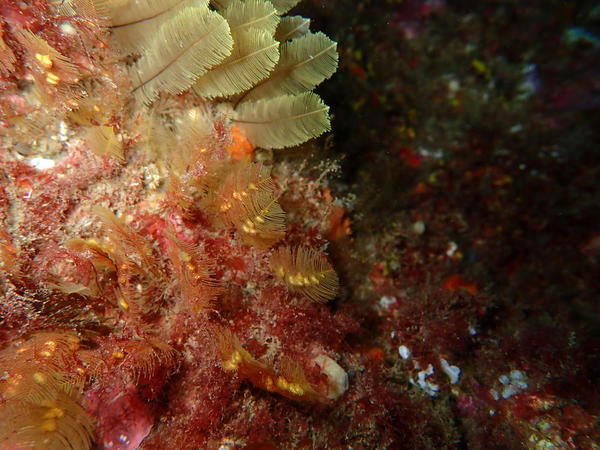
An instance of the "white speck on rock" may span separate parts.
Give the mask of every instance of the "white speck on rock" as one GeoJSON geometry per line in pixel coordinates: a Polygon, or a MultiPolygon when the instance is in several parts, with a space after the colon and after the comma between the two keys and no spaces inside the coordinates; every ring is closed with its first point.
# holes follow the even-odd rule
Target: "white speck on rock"
{"type": "Polygon", "coordinates": [[[66,35],[72,36],[77,34],[77,31],[70,23],[66,22],[60,26],[61,31],[66,35]]]}
{"type": "Polygon", "coordinates": [[[412,224],[412,226],[413,232],[418,235],[422,235],[425,231],[425,223],[421,220],[419,220],[412,224]]]}
{"type": "Polygon", "coordinates": [[[411,352],[409,348],[404,345],[402,345],[398,347],[398,349],[399,355],[404,359],[406,360],[410,358],[411,356],[411,352]]]}
{"type": "Polygon", "coordinates": [[[382,296],[379,302],[379,303],[382,308],[386,310],[388,310],[390,306],[394,305],[397,301],[398,300],[394,297],[382,296]]]}
{"type": "Polygon", "coordinates": [[[334,400],[338,398],[346,392],[349,387],[349,380],[346,372],[338,363],[328,356],[323,354],[321,354],[312,360],[320,369],[322,373],[326,375],[328,382],[328,390],[327,397],[334,400]]]}
{"type": "MultiPolygon", "coordinates": [[[[507,399],[527,389],[528,385],[527,378],[524,372],[519,370],[512,370],[509,374],[501,375],[498,378],[499,383],[503,386],[501,390],[500,394],[503,399],[507,399]]],[[[495,390],[491,390],[496,394],[492,394],[496,400],[499,398],[498,392],[497,394],[495,390]]]]}
{"type": "Polygon", "coordinates": [[[434,374],[434,368],[430,363],[426,369],[421,371],[417,373],[417,380],[416,384],[411,378],[410,381],[413,385],[417,385],[429,395],[433,397],[438,396],[439,386],[427,380],[426,378],[434,374]]]}
{"type": "Polygon", "coordinates": [[[458,245],[454,242],[452,241],[448,243],[448,247],[446,253],[446,254],[448,257],[452,257],[456,252],[458,248],[458,245]]]}
{"type": "Polygon", "coordinates": [[[35,157],[28,160],[28,164],[38,170],[46,170],[54,167],[56,163],[54,160],[45,158],[37,157],[35,157]]]}
{"type": "Polygon", "coordinates": [[[443,372],[449,377],[451,384],[455,384],[459,381],[461,370],[458,366],[450,365],[444,358],[440,358],[441,367],[443,372]]]}

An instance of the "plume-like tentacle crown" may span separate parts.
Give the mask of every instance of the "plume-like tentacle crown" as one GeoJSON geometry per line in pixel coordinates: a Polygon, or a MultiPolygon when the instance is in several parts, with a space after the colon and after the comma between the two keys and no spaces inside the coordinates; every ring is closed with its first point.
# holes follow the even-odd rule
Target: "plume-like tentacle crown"
{"type": "MultiPolygon", "coordinates": [[[[331,129],[327,105],[311,90],[336,72],[338,61],[337,44],[322,33],[310,33],[308,20],[298,16],[282,16],[300,1],[298,0],[212,0],[209,5],[208,0],[129,0],[116,2],[108,0],[91,0],[98,15],[107,20],[117,44],[124,53],[138,56],[130,71],[135,98],[149,105],[163,92],[177,94],[191,89],[201,97],[209,99],[231,99],[234,104],[230,119],[242,129],[254,145],[265,148],[283,148],[298,145],[331,129]]],[[[90,7],[87,2],[71,0],[71,8],[75,10],[85,3],[87,11],[90,7]]]]}

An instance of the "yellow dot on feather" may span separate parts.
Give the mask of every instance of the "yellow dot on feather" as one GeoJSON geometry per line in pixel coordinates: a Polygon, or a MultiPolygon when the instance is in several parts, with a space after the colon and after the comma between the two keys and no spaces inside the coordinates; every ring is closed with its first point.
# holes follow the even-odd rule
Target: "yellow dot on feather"
{"type": "Polygon", "coordinates": [[[55,85],[59,83],[60,79],[57,75],[51,72],[48,72],[46,79],[47,83],[50,84],[55,85]]]}
{"type": "Polygon", "coordinates": [[[290,385],[289,383],[288,391],[292,393],[293,394],[300,396],[304,394],[304,390],[300,385],[295,383],[291,383],[290,385]]]}
{"type": "Polygon", "coordinates": [[[128,304],[124,299],[120,298],[118,301],[118,305],[124,310],[128,310],[129,309],[129,305],[128,304]]]}
{"type": "Polygon", "coordinates": [[[284,390],[288,390],[289,386],[289,384],[286,379],[282,377],[278,377],[276,383],[278,387],[284,390]]]}
{"type": "Polygon", "coordinates": [[[223,363],[223,366],[224,370],[229,371],[237,370],[239,366],[239,364],[242,360],[242,356],[239,351],[234,351],[231,356],[231,358],[223,363]]]}
{"type": "Polygon", "coordinates": [[[43,384],[45,383],[47,378],[46,377],[43,373],[37,372],[36,372],[32,374],[32,377],[35,382],[39,384],[43,384]]]}
{"type": "Polygon", "coordinates": [[[265,388],[270,391],[272,391],[273,387],[273,379],[269,376],[267,376],[265,380],[265,388]]]}
{"type": "Polygon", "coordinates": [[[53,64],[50,55],[37,53],[33,56],[35,56],[35,58],[43,67],[47,69],[51,68],[53,64]]]}
{"type": "Polygon", "coordinates": [[[61,408],[55,407],[51,407],[43,416],[44,419],[48,419],[59,418],[64,416],[64,412],[61,408]]]}
{"type": "Polygon", "coordinates": [[[57,424],[55,419],[50,419],[43,422],[42,421],[41,427],[40,425],[41,430],[47,432],[51,432],[56,431],[57,427],[57,424]]]}

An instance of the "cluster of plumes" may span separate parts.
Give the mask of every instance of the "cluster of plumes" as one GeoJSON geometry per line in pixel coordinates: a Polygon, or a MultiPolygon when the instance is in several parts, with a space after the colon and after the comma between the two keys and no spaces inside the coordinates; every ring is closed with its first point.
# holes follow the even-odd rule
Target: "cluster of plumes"
{"type": "Polygon", "coordinates": [[[76,334],[61,329],[36,333],[28,339],[13,341],[10,346],[0,351],[0,366],[4,373],[0,388],[3,416],[0,426],[0,435],[3,448],[22,448],[23,445],[40,448],[90,448],[91,442],[92,422],[80,405],[81,388],[85,380],[83,364],[77,357],[80,341],[76,334]]]}
{"type": "MultiPolygon", "coordinates": [[[[149,205],[157,198],[152,230],[131,211],[122,206],[117,216],[111,209],[110,195],[89,200],[105,205],[89,208],[85,222],[95,223],[95,232],[77,236],[62,228],[57,236],[45,234],[49,225],[25,242],[6,207],[1,211],[8,226],[0,228],[0,264],[3,318],[16,323],[20,311],[30,321],[0,353],[0,412],[4,417],[0,432],[0,446],[89,449],[94,439],[90,411],[106,408],[119,397],[118,390],[130,392],[122,398],[136,405],[136,386],[150,386],[144,400],[154,400],[182,359],[175,342],[167,343],[159,325],[170,315],[190,317],[214,335],[214,351],[223,369],[261,389],[299,401],[328,402],[327,396],[309,382],[300,364],[285,360],[277,367],[253,358],[223,320],[210,320],[226,288],[219,278],[224,271],[197,236],[198,227],[229,235],[246,246],[244,252],[271,263],[272,279],[279,279],[299,298],[323,304],[336,296],[339,279],[321,249],[287,240],[286,215],[279,202],[280,188],[272,177],[270,162],[252,162],[252,150],[236,154],[242,142],[234,140],[229,149],[222,141],[232,134],[259,146],[273,148],[292,146],[323,133],[329,126],[327,108],[311,90],[334,72],[338,61],[334,43],[320,33],[309,33],[307,19],[280,16],[298,2],[257,0],[218,1],[210,8],[207,1],[113,2],[98,0],[75,0],[60,3],[56,32],[80,39],[83,51],[76,52],[41,26],[27,28],[6,22],[0,30],[0,73],[5,80],[28,79],[31,83],[23,88],[14,83],[14,94],[25,102],[1,101],[2,132],[12,146],[37,136],[41,139],[58,122],[59,140],[69,146],[90,150],[124,178],[130,166],[151,163],[158,172],[160,190],[147,192],[149,205]],[[222,113],[203,99],[231,97],[235,104],[222,113]],[[101,385],[114,385],[115,397],[98,392],[101,385]],[[187,91],[181,98],[170,96],[187,91]]],[[[97,428],[108,427],[98,415],[97,428]]]]}
{"type": "Polygon", "coordinates": [[[140,101],[150,105],[163,92],[178,94],[191,89],[204,99],[230,99],[236,105],[230,113],[231,119],[239,125],[255,146],[266,148],[280,148],[298,145],[330,129],[328,108],[312,90],[336,71],[338,59],[335,43],[322,33],[310,33],[308,20],[298,16],[282,16],[299,1],[242,0],[214,1],[214,9],[210,9],[208,0],[182,0],[127,2],[113,2],[102,0],[71,0],[63,9],[78,11],[99,18],[106,18],[114,39],[124,54],[132,55],[137,59],[129,68],[133,94],[140,101]]]}

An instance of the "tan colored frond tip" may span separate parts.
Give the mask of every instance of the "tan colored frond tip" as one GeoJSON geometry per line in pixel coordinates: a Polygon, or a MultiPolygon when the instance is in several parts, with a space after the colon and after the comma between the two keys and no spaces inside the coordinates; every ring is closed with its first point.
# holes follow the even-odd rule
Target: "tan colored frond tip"
{"type": "Polygon", "coordinates": [[[282,18],[276,31],[275,35],[275,39],[281,42],[283,42],[297,38],[309,33],[310,29],[310,20],[301,16],[288,16],[282,18]]]}
{"type": "Polygon", "coordinates": [[[287,12],[295,6],[301,1],[299,0],[271,0],[274,6],[279,14],[283,14],[287,12]]]}
{"type": "Polygon", "coordinates": [[[110,26],[113,28],[123,27],[150,21],[157,18],[160,18],[172,11],[177,11],[181,8],[187,6],[207,7],[209,0],[91,0],[99,12],[110,21],[110,26]]]}
{"type": "MultiPolygon", "coordinates": [[[[270,1],[279,15],[284,14],[300,2],[300,0],[270,0],[270,1]]],[[[216,8],[220,10],[224,10],[232,5],[240,2],[240,0],[210,0],[211,4],[216,8]]],[[[253,0],[247,0],[247,2],[251,2],[253,0]]]]}
{"type": "Polygon", "coordinates": [[[280,21],[277,12],[269,0],[232,0],[225,9],[220,10],[221,15],[228,21],[232,33],[252,29],[265,31],[272,37],[280,21]]]}
{"type": "Polygon", "coordinates": [[[163,24],[154,35],[142,57],[136,63],[130,72],[133,82],[133,92],[137,99],[149,105],[157,98],[160,92],[179,94],[193,85],[196,80],[208,70],[220,63],[232,53],[233,41],[227,21],[217,13],[201,7],[187,7],[163,24]]]}
{"type": "Polygon", "coordinates": [[[116,158],[119,162],[124,163],[125,159],[122,144],[117,137],[112,126],[90,126],[85,134],[84,138],[90,149],[98,156],[110,156],[116,158]]]}
{"type": "Polygon", "coordinates": [[[70,16],[78,16],[95,21],[100,25],[105,25],[105,18],[100,12],[97,7],[98,0],[55,0],[59,14],[70,16]]]}
{"type": "Polygon", "coordinates": [[[285,94],[296,94],[311,90],[333,75],[337,69],[339,56],[337,50],[337,43],[328,38],[325,34],[319,32],[305,34],[281,45],[279,61],[269,78],[258,84],[244,95],[243,100],[253,100],[273,97],[285,94]]]}
{"type": "Polygon", "coordinates": [[[307,92],[296,95],[285,95],[269,99],[240,103],[234,113],[233,122],[237,124],[254,146],[269,149],[292,147],[301,144],[330,130],[329,108],[318,95],[311,92],[307,92]]]}
{"type": "Polygon", "coordinates": [[[154,0],[118,1],[95,0],[103,15],[108,18],[111,25],[112,34],[121,49],[126,53],[138,53],[142,54],[153,38],[156,31],[166,22],[187,7],[193,7],[207,9],[208,0],[166,0],[158,1],[154,0]]]}
{"type": "Polygon", "coordinates": [[[211,5],[213,6],[217,9],[222,10],[228,7],[232,2],[232,0],[210,0],[211,5]]]}
{"type": "Polygon", "coordinates": [[[210,70],[204,75],[199,78],[194,87],[194,91],[200,96],[207,98],[226,97],[245,91],[267,77],[274,67],[279,58],[278,42],[266,31],[249,29],[233,32],[234,46],[232,54],[216,67],[210,70]]]}
{"type": "Polygon", "coordinates": [[[273,271],[277,278],[284,282],[290,291],[302,294],[312,301],[320,303],[324,303],[334,298],[337,294],[339,287],[339,280],[335,271],[324,255],[313,249],[305,247],[291,247],[287,246],[279,248],[273,252],[270,262],[273,271]]]}

